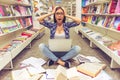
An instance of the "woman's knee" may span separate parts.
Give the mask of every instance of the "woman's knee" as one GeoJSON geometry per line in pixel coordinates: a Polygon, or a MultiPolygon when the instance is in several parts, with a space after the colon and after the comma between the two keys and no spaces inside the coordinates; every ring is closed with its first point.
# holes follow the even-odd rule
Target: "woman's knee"
{"type": "Polygon", "coordinates": [[[81,47],[77,45],[73,47],[75,48],[73,49],[77,52],[75,53],[79,53],[81,49],[81,47]]]}
{"type": "Polygon", "coordinates": [[[46,45],[44,43],[40,43],[42,44],[39,44],[39,49],[42,51],[45,47],[46,45]]]}

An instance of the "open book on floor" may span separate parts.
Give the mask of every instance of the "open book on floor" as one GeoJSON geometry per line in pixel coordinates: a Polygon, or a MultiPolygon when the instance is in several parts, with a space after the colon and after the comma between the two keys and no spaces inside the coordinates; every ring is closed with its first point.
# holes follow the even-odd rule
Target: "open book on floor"
{"type": "Polygon", "coordinates": [[[11,72],[12,80],[37,80],[42,77],[43,74],[38,74],[31,76],[30,75],[28,71],[24,68],[25,69],[14,70],[11,72]]]}
{"type": "Polygon", "coordinates": [[[74,67],[67,69],[62,66],[59,65],[56,70],[55,80],[80,80],[79,74],[78,73],[76,67],[74,67]]]}
{"type": "Polygon", "coordinates": [[[79,64],[81,65],[77,66],[77,70],[80,72],[85,74],[94,78],[95,77],[102,71],[100,70],[102,70],[107,66],[105,64],[99,63],[82,63],[84,64],[79,64]]]}

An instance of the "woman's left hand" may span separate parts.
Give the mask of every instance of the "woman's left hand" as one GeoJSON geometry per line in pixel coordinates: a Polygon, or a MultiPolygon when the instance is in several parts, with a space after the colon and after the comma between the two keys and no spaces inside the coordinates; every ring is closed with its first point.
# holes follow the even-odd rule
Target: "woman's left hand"
{"type": "Polygon", "coordinates": [[[67,14],[66,10],[65,10],[66,9],[62,7],[62,8],[64,11],[64,15],[66,16],[67,14]]]}

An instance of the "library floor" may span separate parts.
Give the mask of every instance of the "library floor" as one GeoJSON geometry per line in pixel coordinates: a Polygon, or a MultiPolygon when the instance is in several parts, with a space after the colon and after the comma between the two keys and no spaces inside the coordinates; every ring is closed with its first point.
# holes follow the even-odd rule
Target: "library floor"
{"type": "MultiPolygon", "coordinates": [[[[85,38],[86,39],[82,39],[80,34],[79,36],[72,28],[70,31],[71,38],[73,39],[73,45],[79,45],[82,49],[80,53],[81,54],[85,55],[86,56],[91,55],[89,56],[94,56],[100,60],[104,63],[107,64],[107,68],[106,66],[105,70],[113,79],[114,80],[120,80],[120,69],[117,69],[111,70],[109,66],[110,66],[110,58],[106,55],[105,54],[105,53],[101,51],[101,50],[97,48],[93,49],[89,47],[89,40],[85,38]]],[[[42,57],[42,56],[39,50],[38,46],[40,43],[44,43],[47,44],[47,41],[49,37],[49,32],[47,28],[45,35],[41,38],[37,40],[33,40],[32,43],[32,47],[29,49],[24,49],[20,54],[15,57],[17,58],[14,58],[13,63],[14,67],[13,70],[19,69],[19,63],[23,60],[28,58],[32,56],[35,57],[39,58],[42,57]]],[[[12,80],[11,77],[11,70],[4,70],[0,71],[0,80],[12,80]]],[[[47,65],[43,66],[46,68],[54,68],[57,66],[52,66],[48,67],[47,65]]]]}

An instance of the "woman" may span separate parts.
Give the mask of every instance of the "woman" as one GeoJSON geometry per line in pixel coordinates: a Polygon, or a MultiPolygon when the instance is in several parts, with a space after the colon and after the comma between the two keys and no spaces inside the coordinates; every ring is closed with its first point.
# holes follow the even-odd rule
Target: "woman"
{"type": "MultiPolygon", "coordinates": [[[[51,12],[53,13],[46,14],[40,17],[38,20],[40,23],[40,24],[44,25],[44,26],[49,28],[50,30],[50,37],[51,39],[58,38],[63,38],[67,39],[70,38],[69,33],[69,28],[76,26],[80,24],[80,19],[72,16],[67,15],[65,11],[62,7],[55,7],[53,11],[51,12]],[[44,20],[45,18],[50,16],[53,15],[54,15],[54,23],[49,22],[44,20]],[[65,22],[66,18],[66,17],[71,19],[74,21],[72,22],[65,22]]],[[[40,49],[44,55],[50,59],[48,65],[49,63],[49,66],[54,64],[55,62],[59,64],[68,68],[70,67],[70,63],[66,60],[68,60],[74,57],[79,53],[81,48],[78,46],[73,46],[70,51],[69,51],[63,55],[61,53],[61,57],[59,54],[59,56],[55,54],[49,50],[48,46],[47,46],[43,43],[42,42],[39,46],[40,49]]]]}

